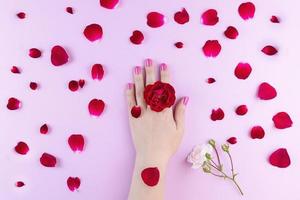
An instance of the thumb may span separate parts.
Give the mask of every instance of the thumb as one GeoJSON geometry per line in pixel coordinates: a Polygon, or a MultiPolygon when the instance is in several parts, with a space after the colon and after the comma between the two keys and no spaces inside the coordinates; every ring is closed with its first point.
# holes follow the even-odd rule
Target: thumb
{"type": "Polygon", "coordinates": [[[183,97],[177,104],[175,110],[175,116],[174,116],[176,124],[178,130],[182,131],[184,130],[185,114],[185,109],[187,104],[189,100],[189,97],[183,97]]]}

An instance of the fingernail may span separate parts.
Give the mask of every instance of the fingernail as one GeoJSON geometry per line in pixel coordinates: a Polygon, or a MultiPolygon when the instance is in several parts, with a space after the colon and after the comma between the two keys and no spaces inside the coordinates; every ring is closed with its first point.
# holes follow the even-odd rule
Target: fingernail
{"type": "Polygon", "coordinates": [[[134,84],[132,83],[128,83],[127,85],[127,89],[131,90],[133,88],[134,84]]]}
{"type": "Polygon", "coordinates": [[[160,70],[163,71],[167,70],[167,65],[165,63],[161,63],[163,64],[160,64],[160,70]]]}
{"type": "Polygon", "coordinates": [[[186,106],[188,104],[189,98],[190,97],[184,97],[183,100],[183,104],[186,106]]]}
{"type": "Polygon", "coordinates": [[[136,66],[134,70],[134,73],[138,75],[139,73],[140,75],[142,70],[140,66],[136,66]]]}
{"type": "Polygon", "coordinates": [[[150,59],[146,59],[144,63],[145,67],[149,67],[152,66],[152,60],[150,59]]]}

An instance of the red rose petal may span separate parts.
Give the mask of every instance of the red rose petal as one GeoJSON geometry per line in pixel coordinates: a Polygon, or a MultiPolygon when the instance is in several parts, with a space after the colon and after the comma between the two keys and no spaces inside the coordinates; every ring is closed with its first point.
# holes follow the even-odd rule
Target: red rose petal
{"type": "Polygon", "coordinates": [[[278,129],[283,129],[288,128],[292,126],[293,122],[288,113],[284,112],[279,112],[275,115],[274,115],[272,119],[274,123],[274,126],[278,129]]]}
{"type": "Polygon", "coordinates": [[[79,83],[76,81],[75,80],[71,80],[68,85],[69,89],[73,92],[77,91],[79,87],[79,83]]]}
{"type": "Polygon", "coordinates": [[[40,128],[40,133],[43,134],[47,134],[49,130],[48,125],[47,124],[43,124],[40,128]]]}
{"type": "Polygon", "coordinates": [[[52,155],[47,153],[43,153],[41,157],[40,158],[40,162],[43,166],[48,167],[55,167],[57,162],[57,161],[56,157],[52,155]]]}
{"type": "Polygon", "coordinates": [[[175,45],[175,47],[179,48],[183,48],[184,44],[181,42],[177,42],[173,45],[175,45]]]}
{"type": "Polygon", "coordinates": [[[210,117],[212,121],[222,120],[224,117],[225,116],[224,111],[220,108],[216,109],[213,109],[211,113],[210,117]]]}
{"type": "Polygon", "coordinates": [[[73,134],[69,137],[68,142],[68,143],[71,149],[76,153],[76,152],[80,152],[83,151],[84,145],[85,144],[84,137],[80,134],[73,134]]]}
{"type": "Polygon", "coordinates": [[[287,149],[283,148],[279,148],[270,155],[269,159],[269,163],[274,166],[281,168],[285,168],[289,166],[291,163],[291,161],[289,155],[287,151],[287,149]]]}
{"type": "Polygon", "coordinates": [[[152,187],[158,184],[160,176],[160,173],[157,167],[148,167],[150,168],[146,168],[142,171],[141,176],[144,183],[149,186],[152,187]]]}
{"type": "Polygon", "coordinates": [[[134,30],[136,31],[133,31],[131,38],[130,36],[130,41],[134,44],[138,45],[141,44],[144,39],[144,36],[142,32],[138,30],[134,30]]]}
{"type": "Polygon", "coordinates": [[[67,7],[66,9],[66,13],[67,11],[68,13],[73,14],[73,8],[71,7],[67,7]]]}
{"type": "Polygon", "coordinates": [[[184,24],[188,22],[189,22],[189,15],[185,8],[182,8],[182,10],[175,13],[174,16],[174,20],[179,24],[184,24]]]}
{"type": "Polygon", "coordinates": [[[95,80],[100,80],[98,81],[102,80],[102,79],[104,75],[104,70],[102,65],[100,64],[94,64],[92,67],[91,72],[92,78],[95,80]]]}
{"type": "Polygon", "coordinates": [[[15,184],[16,187],[21,187],[25,186],[25,183],[22,181],[17,181],[15,184]]]}
{"type": "Polygon", "coordinates": [[[245,63],[240,62],[236,67],[234,73],[237,78],[240,79],[244,80],[247,79],[252,71],[252,67],[249,65],[251,64],[245,63]]]}
{"type": "Polygon", "coordinates": [[[264,129],[260,126],[256,126],[252,127],[252,128],[250,132],[250,135],[252,139],[260,139],[264,138],[265,134],[265,133],[264,129]]]}
{"type": "Polygon", "coordinates": [[[213,78],[211,77],[209,78],[205,81],[209,84],[211,84],[217,81],[213,78]]]}
{"type": "Polygon", "coordinates": [[[245,20],[247,20],[253,18],[255,13],[255,5],[251,2],[248,2],[240,4],[239,8],[238,9],[239,15],[245,20]]]}
{"type": "Polygon", "coordinates": [[[86,27],[84,31],[84,34],[87,39],[92,42],[96,41],[101,39],[103,35],[103,31],[102,27],[98,24],[91,24],[87,26],[86,27]]]}
{"type": "Polygon", "coordinates": [[[57,45],[53,47],[51,51],[51,61],[54,66],[60,66],[66,64],[68,61],[69,57],[67,53],[64,48],[58,45],[57,45]]]}
{"type": "Polygon", "coordinates": [[[248,109],[246,105],[241,105],[237,107],[235,111],[237,115],[245,115],[248,111],[248,109]]]}
{"type": "Polygon", "coordinates": [[[67,185],[70,190],[70,191],[74,192],[72,191],[78,190],[78,189],[80,186],[81,182],[80,178],[76,177],[69,177],[67,180],[67,185]]]}
{"type": "Polygon", "coordinates": [[[275,88],[268,83],[264,82],[260,84],[258,90],[257,96],[262,100],[269,100],[275,98],[277,96],[277,92],[275,88]]]}
{"type": "Polygon", "coordinates": [[[237,138],[235,137],[231,137],[227,139],[227,142],[231,144],[236,144],[237,142],[237,138]]]}
{"type": "Polygon", "coordinates": [[[41,55],[42,54],[40,50],[36,48],[33,48],[29,49],[29,54],[28,55],[33,58],[39,58],[41,55]]]}
{"type": "Polygon", "coordinates": [[[271,56],[277,54],[277,52],[278,52],[276,48],[270,45],[268,45],[264,47],[261,51],[265,54],[269,56],[271,56]]]}
{"type": "Polygon", "coordinates": [[[202,19],[202,23],[205,25],[207,25],[212,26],[218,23],[219,19],[217,14],[218,14],[216,10],[214,9],[210,9],[206,11],[202,14],[201,19],[202,19]]]}
{"type": "Polygon", "coordinates": [[[225,36],[230,39],[235,39],[237,38],[239,34],[237,29],[235,27],[231,26],[227,27],[227,28],[224,33],[225,36]]]}
{"type": "Polygon", "coordinates": [[[20,12],[16,14],[19,19],[24,19],[26,16],[27,15],[23,12],[20,12]]]}
{"type": "Polygon", "coordinates": [[[78,85],[81,87],[79,88],[83,88],[85,84],[85,80],[81,79],[78,81],[78,85]]]}
{"type": "Polygon", "coordinates": [[[219,40],[208,40],[202,48],[204,55],[208,57],[214,57],[218,56],[221,50],[221,46],[218,41],[219,40]]]}
{"type": "Polygon", "coordinates": [[[16,110],[20,108],[22,104],[21,101],[16,98],[12,97],[8,99],[7,108],[10,110],[16,110]]]}
{"type": "Polygon", "coordinates": [[[105,8],[108,9],[112,9],[116,8],[119,2],[119,0],[100,0],[100,5],[105,8]]]}
{"type": "Polygon", "coordinates": [[[105,105],[105,104],[102,100],[98,99],[92,99],[89,103],[88,107],[90,115],[95,116],[100,116],[102,113],[104,109],[105,105]]]}
{"type": "Polygon", "coordinates": [[[271,22],[274,23],[280,23],[280,21],[278,17],[276,16],[272,16],[270,19],[271,22]]]}
{"type": "Polygon", "coordinates": [[[11,72],[16,74],[20,74],[21,72],[19,68],[15,66],[14,66],[11,68],[11,72]]]}
{"type": "Polygon", "coordinates": [[[35,82],[30,82],[30,84],[29,85],[32,90],[36,90],[38,88],[38,84],[35,82]]]}
{"type": "Polygon", "coordinates": [[[29,149],[28,145],[24,142],[20,141],[22,142],[17,142],[19,143],[15,146],[15,150],[18,154],[25,155],[28,153],[29,149]]]}
{"type": "Polygon", "coordinates": [[[141,107],[139,106],[133,106],[131,110],[131,115],[135,118],[136,118],[140,117],[141,113],[141,107]]]}
{"type": "Polygon", "coordinates": [[[150,12],[149,14],[148,12],[147,19],[147,25],[153,28],[157,28],[162,26],[164,23],[165,19],[164,15],[158,12],[150,12]]]}

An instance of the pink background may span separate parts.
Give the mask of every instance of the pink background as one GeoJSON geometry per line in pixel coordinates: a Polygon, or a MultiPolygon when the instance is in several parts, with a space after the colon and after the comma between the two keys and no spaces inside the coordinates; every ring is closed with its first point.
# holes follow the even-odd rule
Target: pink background
{"type": "Polygon", "coordinates": [[[126,83],[132,81],[131,72],[134,66],[141,65],[145,58],[150,57],[157,63],[165,62],[169,65],[178,97],[186,95],[190,97],[187,113],[186,132],[181,147],[170,163],[167,175],[166,199],[171,200],[177,199],[198,200],[241,199],[239,193],[231,183],[191,169],[185,161],[186,156],[194,145],[214,138],[221,143],[231,136],[238,137],[238,143],[231,148],[237,171],[241,174],[237,177],[245,193],[244,199],[299,199],[300,160],[299,137],[300,128],[298,122],[300,117],[299,100],[300,68],[298,48],[300,42],[299,1],[293,0],[284,1],[276,0],[253,0],[256,6],[255,19],[246,21],[242,20],[236,11],[241,1],[175,1],[125,0],[114,10],[107,10],[99,6],[98,0],[79,1],[51,0],[38,1],[0,0],[0,93],[0,199],[7,200],[67,199],[110,200],[121,200],[127,198],[133,165],[134,151],[129,132],[124,91],[126,83]],[[286,147],[292,160],[291,166],[285,169],[274,168],[266,161],[270,153],[280,147],[286,147]],[[58,68],[53,67],[50,62],[50,48],[57,44],[65,46],[71,58],[68,64],[58,68]],[[276,87],[279,96],[275,99],[270,101],[260,101],[255,97],[257,86],[265,80],[276,87]],[[222,53],[215,59],[206,59],[200,50],[207,39],[218,39],[222,45],[222,53]],[[295,122],[292,128],[278,131],[273,127],[272,116],[279,111],[287,111],[295,122]],[[85,39],[82,33],[85,26],[92,23],[99,23],[104,29],[103,39],[99,42],[91,43],[85,39]],[[80,154],[74,154],[67,145],[67,139],[71,133],[83,133],[87,141],[85,150],[80,154]],[[146,24],[145,17],[149,11],[158,11],[164,13],[168,21],[163,27],[156,29],[149,28],[146,24]],[[200,22],[200,14],[211,7],[218,10],[220,21],[216,26],[211,27],[203,26],[200,22]],[[105,112],[98,118],[90,117],[86,105],[93,98],[100,98],[106,102],[105,112]],[[254,69],[248,80],[238,80],[232,72],[239,61],[249,62],[254,69]],[[39,157],[44,152],[51,153],[59,158],[59,167],[51,169],[42,167],[39,162],[39,157]],[[104,65],[106,74],[101,82],[93,81],[90,76],[90,66],[96,62],[104,65]],[[190,13],[190,22],[183,26],[173,22],[173,14],[183,7],[190,13]],[[266,135],[263,140],[252,140],[249,136],[249,128],[257,123],[265,127],[266,135]],[[70,176],[79,176],[82,182],[79,192],[69,192],[65,180],[70,176]],[[144,44],[137,46],[131,44],[128,39],[134,29],[143,30],[145,37],[144,44]],[[69,91],[67,85],[70,80],[82,78],[87,81],[86,87],[75,93],[69,91]],[[24,106],[18,111],[10,111],[6,109],[7,99],[13,96],[22,100],[24,106]],[[212,108],[222,107],[226,113],[225,120],[213,122],[208,118],[212,108]],[[25,140],[31,149],[28,155],[24,156],[17,155],[13,149],[19,140],[25,140]],[[240,33],[239,39],[233,41],[225,38],[222,33],[230,25],[236,26],[240,33]],[[262,54],[259,49],[268,44],[275,45],[280,50],[278,55],[269,57],[262,54]],[[233,112],[238,104],[248,104],[249,112],[246,116],[240,117],[233,112]],[[28,49],[33,47],[41,49],[44,53],[38,60],[27,57],[28,49]],[[41,135],[38,128],[46,122],[51,128],[49,135],[41,135]],[[30,90],[28,86],[30,81],[37,81],[42,86],[36,91],[30,90]],[[283,21],[279,24],[271,24],[269,18],[273,15],[278,15],[283,21]],[[11,74],[10,69],[14,64],[22,69],[22,75],[11,74]],[[27,12],[27,19],[21,20],[14,15],[20,11],[27,12]],[[14,182],[22,179],[27,185],[22,188],[15,188],[14,182]],[[178,41],[183,41],[186,46],[182,49],[177,49],[172,45],[178,41]],[[212,76],[218,81],[210,86],[204,81],[212,76]],[[73,6],[75,14],[71,15],[65,12],[66,6],[73,6]]]}

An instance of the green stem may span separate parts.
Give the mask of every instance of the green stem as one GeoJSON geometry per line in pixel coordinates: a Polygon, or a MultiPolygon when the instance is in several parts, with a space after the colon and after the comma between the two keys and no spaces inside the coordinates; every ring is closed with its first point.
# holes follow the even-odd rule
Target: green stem
{"type": "Polygon", "coordinates": [[[233,160],[231,155],[228,150],[227,153],[230,159],[231,167],[232,176],[234,179],[235,174],[234,176],[234,171],[233,160]]]}
{"type": "Polygon", "coordinates": [[[213,146],[213,148],[215,152],[217,157],[218,163],[219,164],[218,167],[219,168],[221,169],[221,163],[219,155],[217,150],[215,146],[213,146]]]}

